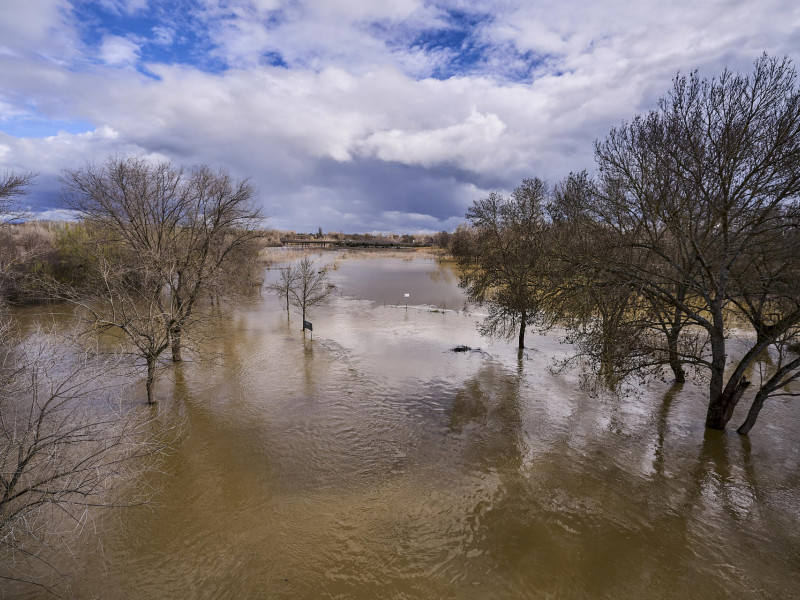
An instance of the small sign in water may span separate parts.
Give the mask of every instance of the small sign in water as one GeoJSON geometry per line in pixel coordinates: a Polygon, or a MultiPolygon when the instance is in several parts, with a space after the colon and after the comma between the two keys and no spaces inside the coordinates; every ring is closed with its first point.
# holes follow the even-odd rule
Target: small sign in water
{"type": "Polygon", "coordinates": [[[303,320],[303,330],[308,329],[308,330],[313,332],[313,327],[311,322],[303,320]]]}

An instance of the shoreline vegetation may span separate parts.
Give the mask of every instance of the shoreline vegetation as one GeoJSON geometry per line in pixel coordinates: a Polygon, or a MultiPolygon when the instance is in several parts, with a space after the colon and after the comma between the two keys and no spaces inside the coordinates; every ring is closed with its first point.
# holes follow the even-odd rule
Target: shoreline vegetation
{"type": "MultiPolygon", "coordinates": [[[[48,303],[54,300],[51,288],[44,283],[50,278],[66,283],[80,282],[86,275],[86,249],[93,234],[85,222],[27,219],[3,223],[0,242],[0,301],[10,306],[22,306],[48,303]]],[[[450,257],[448,246],[451,235],[445,231],[435,234],[348,234],[336,232],[323,235],[313,234],[298,234],[292,231],[260,229],[255,254],[251,259],[264,266],[284,260],[273,250],[286,248],[303,249],[312,252],[323,249],[379,251],[386,256],[407,256],[410,251],[417,256],[425,255],[445,259],[450,257]]],[[[260,284],[257,276],[249,283],[260,284]]]]}

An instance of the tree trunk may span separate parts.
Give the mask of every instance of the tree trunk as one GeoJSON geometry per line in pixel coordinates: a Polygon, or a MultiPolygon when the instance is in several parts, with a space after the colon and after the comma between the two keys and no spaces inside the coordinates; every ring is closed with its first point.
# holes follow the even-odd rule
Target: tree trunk
{"type": "Polygon", "coordinates": [[[674,374],[676,383],[685,383],[685,375],[678,351],[678,342],[680,331],[680,329],[673,326],[667,334],[668,352],[668,358],[670,367],[674,374]]]}
{"type": "Polygon", "coordinates": [[[172,361],[175,362],[182,362],[182,329],[179,325],[170,330],[171,341],[172,361]]]}
{"type": "Polygon", "coordinates": [[[523,310],[521,314],[521,318],[519,334],[518,349],[523,350],[524,348],[524,343],[526,324],[527,318],[526,311],[523,310]]]}
{"type": "Polygon", "coordinates": [[[723,393],[724,379],[724,374],[727,356],[726,353],[726,345],[724,335],[724,324],[721,311],[714,311],[714,327],[709,331],[711,346],[711,362],[709,388],[709,393],[710,405],[716,403],[723,393]]]}
{"type": "MultiPolygon", "coordinates": [[[[184,312],[187,317],[191,309],[191,303],[188,304],[188,311],[183,311],[186,306],[183,300],[180,292],[183,288],[183,274],[180,268],[177,272],[177,285],[173,291],[171,300],[173,317],[180,319],[184,312]]],[[[182,362],[181,349],[181,339],[182,329],[180,324],[180,320],[171,326],[169,332],[171,341],[172,362],[182,362]]],[[[213,296],[211,304],[213,310],[213,296]]]]}
{"type": "Polygon", "coordinates": [[[156,377],[156,359],[153,357],[147,357],[147,373],[146,386],[148,402],[148,406],[155,403],[154,394],[154,390],[153,390],[156,377]]]}
{"type": "Polygon", "coordinates": [[[768,394],[762,389],[756,395],[743,424],[737,429],[737,433],[743,435],[747,435],[754,425],[761,409],[768,394]]]}
{"type": "Polygon", "coordinates": [[[614,351],[610,344],[605,343],[601,351],[600,358],[600,375],[606,387],[610,390],[616,390],[619,382],[617,374],[614,367],[614,351]]]}
{"type": "Polygon", "coordinates": [[[746,378],[742,377],[732,390],[728,393],[722,393],[714,400],[710,401],[707,414],[706,423],[706,427],[719,430],[724,430],[733,413],[736,406],[744,393],[751,384],[746,378]]]}
{"type": "MultiPolygon", "coordinates": [[[[737,433],[744,435],[748,434],[754,425],[766,399],[775,391],[793,381],[799,376],[797,369],[800,368],[800,357],[797,357],[792,360],[782,365],[767,381],[763,383],[756,394],[743,424],[737,429],[737,433]]],[[[763,351],[764,362],[772,364],[768,351],[763,351]]]]}
{"type": "Polygon", "coordinates": [[[712,306],[713,327],[709,330],[711,345],[711,362],[709,388],[709,402],[706,421],[707,428],[724,430],[728,419],[725,418],[725,414],[733,410],[728,406],[733,401],[737,403],[745,389],[741,389],[735,399],[737,391],[744,378],[726,395],[723,390],[724,384],[724,374],[727,356],[724,332],[724,321],[721,309],[718,302],[712,306]]]}

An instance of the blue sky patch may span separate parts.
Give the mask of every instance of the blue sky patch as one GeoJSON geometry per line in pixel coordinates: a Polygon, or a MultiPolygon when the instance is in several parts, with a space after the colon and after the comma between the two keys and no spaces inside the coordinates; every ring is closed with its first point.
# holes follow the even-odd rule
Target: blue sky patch
{"type": "Polygon", "coordinates": [[[149,11],[135,13],[131,15],[112,12],[100,5],[81,3],[75,6],[75,16],[83,42],[88,46],[99,50],[105,36],[112,35],[127,39],[139,45],[139,63],[186,64],[208,72],[216,73],[224,70],[225,66],[213,53],[214,48],[208,35],[206,24],[199,17],[199,8],[195,2],[174,2],[170,3],[154,3],[149,11]]]}
{"type": "Polygon", "coordinates": [[[289,65],[285,61],[280,53],[276,52],[267,52],[262,54],[262,64],[284,68],[289,68],[289,65]]]}
{"type": "Polygon", "coordinates": [[[5,120],[0,120],[0,131],[9,135],[20,138],[24,137],[33,138],[43,138],[56,135],[60,132],[75,134],[83,133],[94,130],[95,126],[91,123],[82,119],[68,120],[58,120],[42,118],[23,118],[18,117],[5,120]]]}

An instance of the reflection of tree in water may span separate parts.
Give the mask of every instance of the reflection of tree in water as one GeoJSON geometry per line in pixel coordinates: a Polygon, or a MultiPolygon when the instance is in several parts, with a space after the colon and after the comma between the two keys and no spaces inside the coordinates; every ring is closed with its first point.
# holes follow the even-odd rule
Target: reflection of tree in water
{"type": "Polygon", "coordinates": [[[698,519],[705,520],[709,518],[720,519],[726,515],[742,524],[760,518],[758,498],[760,494],[755,470],[752,461],[750,444],[748,438],[723,432],[706,429],[698,457],[690,478],[695,486],[688,490],[685,499],[685,509],[688,514],[696,515],[698,519]]]}
{"type": "Polygon", "coordinates": [[[671,408],[676,397],[684,387],[684,383],[674,383],[666,392],[663,398],[656,422],[657,430],[654,445],[654,457],[653,466],[654,470],[659,476],[663,477],[667,455],[665,451],[665,440],[668,428],[668,420],[671,408]]]}
{"type": "Polygon", "coordinates": [[[474,422],[477,423],[482,423],[488,411],[487,403],[488,395],[484,390],[479,381],[474,379],[469,381],[465,384],[464,388],[458,391],[454,399],[449,412],[449,425],[452,430],[457,433],[462,433],[464,426],[474,422]]]}
{"type": "Polygon", "coordinates": [[[475,462],[477,467],[490,470],[503,469],[519,470],[522,459],[520,430],[521,422],[519,395],[521,378],[504,370],[497,365],[489,363],[482,368],[458,390],[448,411],[448,424],[450,431],[456,434],[466,434],[464,449],[469,462],[475,462]]]}
{"type": "Polygon", "coordinates": [[[451,284],[457,282],[458,278],[452,266],[438,263],[435,268],[426,272],[428,276],[434,283],[444,283],[451,284]]]}
{"type": "Polygon", "coordinates": [[[741,515],[755,505],[759,494],[756,475],[751,455],[750,438],[708,429],[704,430],[703,440],[696,461],[687,456],[685,462],[694,464],[677,464],[682,458],[676,448],[666,443],[670,424],[670,413],[676,399],[684,388],[683,384],[677,383],[666,390],[656,420],[653,468],[660,483],[668,483],[667,479],[674,476],[674,470],[686,470],[688,474],[687,481],[692,485],[686,486],[683,504],[689,513],[702,508],[706,502],[710,502],[707,507],[713,511],[723,510],[733,515],[741,515]]]}
{"type": "Polygon", "coordinates": [[[720,588],[724,586],[730,597],[738,595],[734,590],[757,590],[756,597],[788,597],[789,580],[798,581],[797,517],[783,511],[787,505],[785,495],[793,486],[781,476],[779,482],[769,480],[774,476],[773,465],[757,463],[752,453],[751,440],[746,436],[710,430],[706,430],[694,463],[687,470],[681,506],[675,508],[682,517],[680,525],[684,528],[687,548],[694,558],[699,572],[714,579],[720,588]]]}
{"type": "Polygon", "coordinates": [[[545,443],[526,439],[526,424],[537,418],[526,399],[520,397],[520,379],[489,366],[459,389],[448,415],[451,433],[464,437],[463,460],[480,486],[466,507],[472,534],[462,542],[466,573],[479,584],[493,585],[498,596],[612,597],[663,596],[723,598],[753,589],[753,556],[768,576],[756,578],[767,596],[780,592],[787,579],[779,573],[791,568],[786,550],[791,547],[791,532],[765,531],[774,516],[765,517],[747,440],[734,435],[706,435],[697,456],[678,435],[672,444],[667,423],[681,388],[669,388],[652,421],[646,419],[639,429],[627,422],[621,432],[598,425],[583,431],[576,422],[569,422],[545,443]],[[776,550],[763,548],[767,536],[777,539],[776,550]],[[645,469],[650,448],[653,469],[645,469]]]}
{"type": "Polygon", "coordinates": [[[507,551],[516,547],[520,524],[526,520],[523,515],[526,493],[519,489],[524,452],[523,448],[520,391],[521,377],[505,370],[496,364],[488,362],[458,390],[447,412],[449,432],[460,441],[463,467],[474,472],[472,477],[478,488],[465,494],[467,534],[463,539],[462,551],[466,558],[463,576],[472,579],[474,584],[490,581],[504,587],[498,569],[502,564],[509,568],[507,551]]]}
{"type": "Polygon", "coordinates": [[[305,385],[307,397],[312,397],[316,388],[314,364],[314,342],[309,335],[307,338],[304,330],[303,335],[303,380],[305,385]]]}

